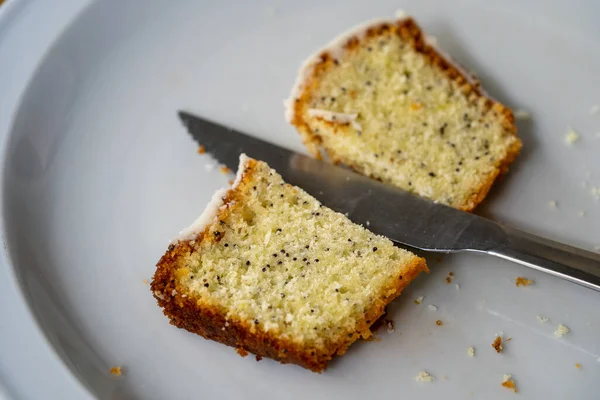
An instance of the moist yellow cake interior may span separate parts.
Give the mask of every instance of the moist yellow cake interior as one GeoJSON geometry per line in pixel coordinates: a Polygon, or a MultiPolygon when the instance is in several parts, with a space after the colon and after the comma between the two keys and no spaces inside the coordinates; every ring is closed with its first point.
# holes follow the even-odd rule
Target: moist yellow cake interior
{"type": "Polygon", "coordinates": [[[380,237],[353,223],[344,216],[323,206],[315,199],[300,189],[284,183],[281,177],[264,163],[258,162],[249,179],[244,178],[235,190],[245,193],[243,200],[229,205],[230,211],[225,218],[213,221],[208,228],[208,236],[215,239],[196,242],[194,252],[179,260],[176,274],[179,286],[187,289],[186,296],[196,296],[198,303],[214,306],[225,311],[229,317],[236,318],[292,341],[319,347],[339,341],[341,335],[352,334],[367,311],[379,297],[391,295],[386,292],[403,273],[412,271],[420,259],[409,252],[395,247],[388,239],[380,237]]]}
{"type": "Polygon", "coordinates": [[[310,90],[312,97],[304,106],[303,117],[312,132],[321,137],[323,147],[329,150],[334,159],[352,166],[365,174],[437,201],[460,208],[465,208],[473,194],[493,176],[497,175],[499,165],[515,147],[519,148],[518,138],[502,126],[502,119],[485,107],[485,98],[479,97],[473,102],[440,69],[431,65],[424,54],[415,51],[412,45],[388,31],[380,36],[361,39],[357,47],[343,53],[337,60],[340,64],[323,72],[310,90]],[[349,114],[354,123],[339,123],[339,115],[324,116],[321,110],[349,114]]]}

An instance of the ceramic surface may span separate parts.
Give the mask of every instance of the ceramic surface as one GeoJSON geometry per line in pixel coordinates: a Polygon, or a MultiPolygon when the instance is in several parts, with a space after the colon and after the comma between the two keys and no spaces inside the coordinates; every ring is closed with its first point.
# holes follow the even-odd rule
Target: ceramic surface
{"type": "Polygon", "coordinates": [[[232,349],[172,327],[156,305],[146,284],[172,236],[197,217],[215,190],[226,185],[229,178],[214,169],[209,155],[200,156],[175,116],[181,107],[295,150],[304,151],[297,133],[284,121],[282,99],[287,96],[303,59],[338,33],[368,18],[393,15],[397,8],[407,9],[460,63],[477,72],[489,93],[511,107],[530,110],[532,118],[517,122],[525,148],[509,175],[495,187],[480,213],[530,231],[588,249],[600,246],[600,201],[591,194],[591,187],[600,187],[600,114],[592,115],[589,107],[600,102],[599,2],[504,1],[324,2],[166,2],[79,1],[61,0],[61,8],[40,0],[9,1],[0,11],[0,60],[0,98],[0,133],[2,137],[2,254],[0,273],[0,393],[19,399],[160,399],[227,398],[272,399],[390,398],[501,399],[514,395],[500,385],[504,374],[513,374],[523,398],[594,399],[600,392],[600,294],[504,261],[478,255],[429,256],[431,275],[421,277],[388,309],[396,332],[379,332],[380,341],[357,344],[321,376],[297,367],[239,357],[232,349]],[[499,331],[512,338],[500,355],[490,345],[499,331]],[[413,378],[424,369],[437,378],[435,382],[419,384],[413,378]],[[579,132],[581,139],[569,146],[564,138],[570,126],[579,132]],[[517,275],[534,279],[535,285],[520,289],[514,285],[517,275]],[[560,322],[572,330],[561,340],[552,334],[560,322]],[[115,379],[108,369],[121,365],[124,375],[115,379]],[[475,358],[467,357],[467,346],[475,346],[475,358]],[[537,314],[550,318],[547,324],[538,323],[537,314]],[[444,280],[450,271],[456,276],[450,285],[444,280]],[[424,295],[422,305],[412,302],[424,295]]]}

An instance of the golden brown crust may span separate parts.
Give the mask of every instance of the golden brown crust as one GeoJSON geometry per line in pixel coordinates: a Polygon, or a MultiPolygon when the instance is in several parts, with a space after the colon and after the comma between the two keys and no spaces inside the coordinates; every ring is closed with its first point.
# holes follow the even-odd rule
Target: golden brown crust
{"type": "MultiPolygon", "coordinates": [[[[344,334],[340,342],[332,344],[323,349],[302,346],[277,336],[271,332],[266,332],[259,326],[252,326],[234,317],[227,317],[225,310],[202,301],[178,283],[179,262],[197,249],[190,241],[171,245],[158,263],[150,288],[160,307],[173,325],[235,348],[240,356],[245,356],[250,352],[259,357],[268,357],[283,363],[292,363],[317,372],[323,371],[334,356],[344,354],[349,346],[359,338],[368,338],[371,334],[370,327],[384,312],[385,307],[422,271],[429,272],[423,258],[415,258],[413,265],[408,266],[409,273],[394,280],[381,294],[366,313],[363,320],[358,323],[355,330],[344,334]]],[[[217,219],[225,219],[235,206],[243,202],[233,200],[240,197],[257,161],[250,160],[239,185],[240,190],[234,189],[228,191],[224,199],[225,206],[218,211],[217,219]]],[[[218,241],[222,236],[212,234],[208,228],[196,237],[196,243],[202,241],[218,241]]]]}
{"type": "MultiPolygon", "coordinates": [[[[509,133],[516,136],[517,129],[512,111],[502,104],[486,96],[481,90],[478,82],[474,81],[443,56],[432,46],[426,43],[422,31],[416,22],[411,18],[398,20],[395,24],[383,23],[369,28],[366,33],[367,38],[374,37],[384,34],[396,34],[413,46],[414,50],[426,56],[430,64],[435,66],[445,73],[448,78],[457,83],[460,89],[470,101],[476,102],[484,98],[486,111],[492,112],[500,118],[503,128],[509,133]]],[[[318,84],[318,79],[321,74],[336,66],[338,62],[327,50],[319,54],[319,61],[314,64],[311,72],[304,83],[299,97],[293,100],[293,114],[291,122],[298,130],[308,150],[315,158],[322,159],[320,145],[322,141],[321,137],[312,131],[303,117],[303,107],[310,102],[311,94],[318,84]]],[[[509,166],[518,155],[523,143],[518,139],[510,148],[505,158],[499,162],[498,169],[489,174],[486,180],[470,198],[459,208],[465,211],[472,211],[485,197],[498,176],[507,172],[509,166]]],[[[360,39],[352,36],[343,47],[346,51],[350,52],[358,47],[360,39]]],[[[339,158],[330,149],[326,149],[327,154],[333,162],[340,163],[339,158]]],[[[355,165],[347,165],[361,174],[363,172],[355,165]]]]}
{"type": "Polygon", "coordinates": [[[351,344],[359,338],[368,338],[371,334],[370,327],[384,312],[385,307],[422,271],[428,271],[423,259],[417,259],[408,276],[403,276],[387,288],[379,299],[377,299],[353,333],[342,342],[327,349],[305,348],[260,329],[252,329],[243,322],[232,318],[226,318],[224,310],[201,304],[183,288],[177,285],[176,272],[178,258],[190,252],[191,248],[188,243],[182,243],[169,251],[161,258],[152,283],[152,291],[164,313],[170,320],[171,324],[202,336],[207,339],[214,340],[235,348],[242,357],[249,352],[258,356],[271,358],[284,364],[292,363],[317,372],[325,370],[329,361],[336,355],[343,355],[351,344]]]}
{"type": "Polygon", "coordinates": [[[329,359],[325,354],[308,353],[303,349],[292,343],[281,339],[267,332],[263,332],[258,329],[251,329],[245,322],[232,318],[227,318],[225,310],[197,302],[196,298],[188,293],[186,288],[179,286],[175,275],[178,265],[177,260],[192,251],[190,243],[181,243],[167,252],[160,260],[152,284],[153,293],[164,313],[170,320],[171,324],[178,327],[200,335],[206,339],[214,340],[232,347],[243,357],[250,352],[259,356],[272,358],[282,363],[293,363],[312,370],[318,372],[324,369],[329,359]],[[170,295],[176,293],[174,297],[170,295]]]}
{"type": "Polygon", "coordinates": [[[496,351],[498,353],[502,352],[503,348],[502,343],[502,338],[499,336],[497,336],[492,344],[492,346],[496,351]]]}

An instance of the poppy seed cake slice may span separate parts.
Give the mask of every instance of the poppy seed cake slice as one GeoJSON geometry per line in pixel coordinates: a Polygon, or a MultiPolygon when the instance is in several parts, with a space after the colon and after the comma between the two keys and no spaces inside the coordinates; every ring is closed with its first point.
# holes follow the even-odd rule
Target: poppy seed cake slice
{"type": "Polygon", "coordinates": [[[477,82],[435,49],[412,18],[404,17],[397,20],[369,22],[341,36],[306,62],[301,69],[297,82],[287,103],[286,118],[297,128],[310,152],[318,158],[323,149],[333,161],[345,164],[361,173],[441,203],[469,211],[483,200],[497,176],[505,171],[520,151],[521,142],[517,136],[512,112],[506,107],[486,96],[477,82]]]}
{"type": "Polygon", "coordinates": [[[317,372],[323,371],[334,356],[343,354],[355,340],[371,336],[370,327],[383,313],[386,306],[422,271],[427,271],[425,260],[393,245],[391,241],[354,224],[343,215],[325,207],[301,189],[288,184],[265,163],[241,155],[236,181],[229,190],[218,192],[201,217],[174,241],[159,262],[151,286],[154,295],[173,325],[236,348],[242,356],[249,352],[285,363],[293,363],[317,372]]]}

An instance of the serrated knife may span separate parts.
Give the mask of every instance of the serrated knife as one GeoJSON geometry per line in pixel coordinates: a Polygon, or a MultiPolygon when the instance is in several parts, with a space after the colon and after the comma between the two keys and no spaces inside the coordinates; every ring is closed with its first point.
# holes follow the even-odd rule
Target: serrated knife
{"type": "Polygon", "coordinates": [[[348,169],[333,165],[286,149],[185,112],[179,112],[179,116],[193,138],[220,162],[233,170],[237,169],[240,153],[266,162],[279,173],[289,183],[300,187],[319,200],[326,206],[345,214],[354,222],[365,225],[373,232],[387,237],[399,244],[425,251],[449,253],[466,251],[484,253],[512,261],[595,290],[600,291],[600,255],[523,232],[481,217],[430,201],[394,187],[360,175],[348,169]]]}

